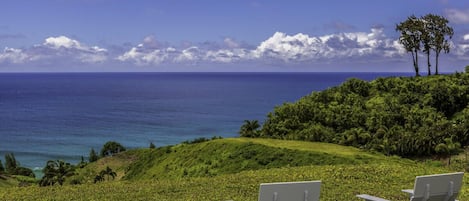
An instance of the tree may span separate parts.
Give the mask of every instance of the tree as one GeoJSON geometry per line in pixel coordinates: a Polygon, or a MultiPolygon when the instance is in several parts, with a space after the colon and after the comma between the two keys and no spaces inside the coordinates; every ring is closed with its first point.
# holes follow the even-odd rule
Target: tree
{"type": "Polygon", "coordinates": [[[39,183],[40,186],[46,186],[53,185],[57,183],[62,186],[64,182],[67,177],[74,175],[74,169],[72,165],[61,160],[57,160],[55,161],[51,160],[46,163],[45,169],[44,167],[43,171],[44,175],[42,178],[39,183]]]}
{"type": "Polygon", "coordinates": [[[89,162],[94,162],[98,160],[98,156],[93,148],[90,150],[89,158],[89,162]]]}
{"type": "Polygon", "coordinates": [[[126,150],[124,146],[123,147],[120,143],[113,141],[109,141],[104,144],[102,149],[101,150],[100,156],[103,157],[108,156],[112,156],[112,155],[126,150]]]}
{"type": "MultiPolygon", "coordinates": [[[[435,51],[435,74],[438,75],[438,67],[439,55],[443,49],[444,53],[449,53],[450,49],[450,45],[449,41],[452,37],[454,33],[453,28],[448,25],[449,21],[444,17],[432,14],[427,14],[422,18],[425,24],[425,29],[427,33],[426,34],[430,41],[428,46],[435,51]]],[[[429,54],[430,49],[427,53],[429,54]]],[[[429,57],[428,60],[429,63],[429,57]]]]}
{"type": "Polygon", "coordinates": [[[422,29],[420,30],[422,34],[421,41],[423,45],[423,51],[426,55],[427,57],[428,75],[431,75],[431,70],[430,55],[432,47],[433,44],[435,39],[434,34],[435,31],[433,29],[434,26],[433,23],[424,17],[421,19],[418,20],[422,20],[423,23],[422,29]]]}
{"type": "Polygon", "coordinates": [[[413,15],[397,25],[395,30],[400,32],[399,43],[401,43],[404,47],[407,52],[411,52],[413,60],[413,64],[416,76],[420,76],[419,72],[418,59],[418,51],[420,51],[422,38],[423,22],[413,15]]]}
{"type": "Polygon", "coordinates": [[[260,124],[259,124],[258,120],[251,120],[253,121],[248,120],[244,120],[244,124],[241,127],[239,133],[241,137],[256,137],[258,134],[258,129],[260,128],[260,124]]]}
{"type": "Polygon", "coordinates": [[[5,171],[5,169],[1,160],[0,161],[0,173],[4,173],[5,171]]]}
{"type": "Polygon", "coordinates": [[[114,180],[117,175],[116,172],[115,172],[108,166],[105,168],[107,169],[101,170],[99,174],[95,176],[94,181],[94,183],[100,182],[105,180],[107,174],[107,180],[110,181],[110,176],[114,180]]]}
{"type": "Polygon", "coordinates": [[[6,173],[11,174],[17,174],[17,168],[19,165],[13,153],[8,153],[6,154],[5,155],[5,167],[6,173]]]}
{"type": "Polygon", "coordinates": [[[156,148],[156,147],[153,142],[150,142],[149,148],[152,149],[156,148]]]}
{"type": "Polygon", "coordinates": [[[108,165],[105,170],[101,171],[103,174],[103,175],[107,175],[107,179],[109,182],[110,178],[108,177],[112,177],[113,181],[117,175],[116,172],[114,172],[108,165]]]}

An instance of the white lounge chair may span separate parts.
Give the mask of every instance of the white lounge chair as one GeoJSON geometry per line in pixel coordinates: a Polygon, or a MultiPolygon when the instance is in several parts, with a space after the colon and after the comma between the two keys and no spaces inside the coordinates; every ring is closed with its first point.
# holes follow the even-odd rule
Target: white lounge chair
{"type": "MultiPolygon", "coordinates": [[[[456,199],[462,186],[462,182],[464,173],[462,172],[455,172],[457,173],[440,174],[420,176],[417,176],[415,180],[414,189],[409,189],[401,190],[404,192],[409,193],[411,201],[457,201],[456,199]]],[[[357,197],[364,199],[367,201],[390,201],[378,197],[372,196],[365,194],[357,195],[357,197]]]]}
{"type": "Polygon", "coordinates": [[[305,181],[303,182],[292,182],[270,183],[263,183],[260,185],[259,196],[258,201],[319,201],[321,181],[305,181]]]}

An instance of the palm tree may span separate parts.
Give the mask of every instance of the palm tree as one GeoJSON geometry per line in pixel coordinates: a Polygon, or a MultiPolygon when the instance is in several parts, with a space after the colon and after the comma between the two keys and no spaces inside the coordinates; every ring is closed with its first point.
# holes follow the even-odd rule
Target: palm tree
{"type": "Polygon", "coordinates": [[[105,176],[107,175],[107,180],[110,181],[110,176],[114,180],[117,175],[116,172],[114,172],[108,165],[105,170],[100,171],[99,176],[98,174],[95,178],[95,184],[98,181],[104,181],[105,176]]]}
{"type": "Polygon", "coordinates": [[[116,172],[115,172],[110,168],[108,167],[110,166],[107,166],[105,172],[108,176],[107,180],[108,179],[109,182],[109,176],[111,176],[113,180],[114,180],[117,175],[116,172]]]}
{"type": "Polygon", "coordinates": [[[63,185],[64,182],[67,177],[74,175],[74,169],[72,165],[61,160],[57,160],[55,161],[51,160],[47,162],[45,167],[43,171],[44,175],[40,182],[40,186],[44,186],[53,185],[56,183],[63,185]]]}
{"type": "Polygon", "coordinates": [[[260,124],[259,124],[258,120],[251,120],[253,121],[248,120],[244,120],[244,124],[241,127],[239,132],[240,136],[245,137],[256,137],[258,134],[258,129],[260,128],[260,124]]]}

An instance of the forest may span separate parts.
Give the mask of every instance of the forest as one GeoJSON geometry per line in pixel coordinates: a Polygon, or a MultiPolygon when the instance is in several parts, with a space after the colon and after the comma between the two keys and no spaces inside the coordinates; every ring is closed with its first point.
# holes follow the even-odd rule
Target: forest
{"type": "Polygon", "coordinates": [[[469,73],[454,73],[454,74],[419,77],[399,77],[379,78],[370,82],[365,81],[354,78],[349,79],[339,86],[333,87],[323,91],[315,92],[302,98],[296,102],[282,104],[269,113],[262,127],[254,126],[258,121],[246,121],[241,128],[240,135],[246,137],[255,137],[323,142],[352,146],[384,153],[388,155],[397,155],[405,157],[420,157],[437,155],[443,157],[458,153],[469,144],[469,73]]]}

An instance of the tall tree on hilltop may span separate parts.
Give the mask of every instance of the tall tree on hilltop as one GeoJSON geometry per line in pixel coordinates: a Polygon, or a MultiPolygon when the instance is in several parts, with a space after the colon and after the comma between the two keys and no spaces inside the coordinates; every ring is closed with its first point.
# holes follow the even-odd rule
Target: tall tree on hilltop
{"type": "MultiPolygon", "coordinates": [[[[449,53],[450,49],[450,45],[449,41],[452,37],[454,33],[453,28],[448,25],[449,21],[444,17],[432,14],[428,14],[421,18],[425,23],[426,30],[427,34],[431,39],[429,45],[435,52],[435,74],[437,75],[439,74],[438,67],[439,60],[439,56],[442,50],[446,53],[449,53]]],[[[429,63],[429,58],[428,61],[429,63]]]]}
{"type": "Polygon", "coordinates": [[[427,58],[427,61],[428,75],[431,75],[431,70],[430,55],[432,48],[433,43],[434,45],[434,38],[435,32],[434,27],[435,27],[433,23],[424,17],[425,18],[418,19],[422,21],[423,25],[420,30],[422,34],[421,40],[423,47],[423,53],[425,53],[427,58]]]}
{"type": "Polygon", "coordinates": [[[423,28],[423,22],[419,19],[413,15],[402,22],[396,25],[396,31],[400,32],[399,42],[403,45],[407,52],[411,52],[413,60],[413,64],[416,76],[420,76],[419,72],[418,59],[418,52],[420,51],[423,34],[422,32],[423,28]]]}

